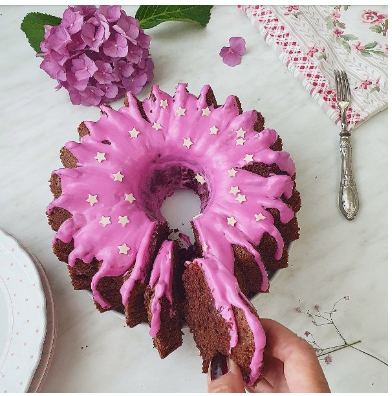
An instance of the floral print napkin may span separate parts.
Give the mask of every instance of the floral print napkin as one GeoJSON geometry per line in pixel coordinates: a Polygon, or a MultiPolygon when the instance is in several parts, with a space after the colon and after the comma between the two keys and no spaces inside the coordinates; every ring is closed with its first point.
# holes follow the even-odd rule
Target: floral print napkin
{"type": "Polygon", "coordinates": [[[275,51],[282,61],[335,123],[339,122],[340,116],[336,103],[336,95],[334,77],[334,69],[346,70],[349,78],[352,94],[352,101],[347,113],[349,129],[353,129],[388,106],[388,19],[387,6],[273,6],[239,6],[259,29],[262,36],[275,51]]]}

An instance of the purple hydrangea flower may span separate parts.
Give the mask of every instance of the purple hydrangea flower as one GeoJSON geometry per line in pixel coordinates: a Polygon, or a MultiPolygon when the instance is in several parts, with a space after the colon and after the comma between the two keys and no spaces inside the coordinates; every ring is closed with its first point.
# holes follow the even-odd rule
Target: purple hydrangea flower
{"type": "Polygon", "coordinates": [[[224,63],[229,66],[233,67],[241,63],[241,58],[244,53],[246,49],[245,40],[241,37],[231,37],[229,40],[229,47],[223,47],[221,50],[219,55],[222,57],[224,63]]]}
{"type": "Polygon", "coordinates": [[[102,46],[104,54],[110,57],[115,58],[121,58],[126,56],[128,52],[128,42],[125,36],[120,35],[122,34],[116,33],[112,33],[109,39],[110,40],[105,41],[102,46]]]}
{"type": "Polygon", "coordinates": [[[137,19],[127,15],[119,6],[70,6],[64,11],[62,20],[59,26],[45,26],[44,40],[41,44],[41,48],[43,60],[40,67],[51,77],[59,82],[56,89],[63,87],[69,91],[71,103],[89,106],[95,106],[113,101],[123,95],[127,90],[134,94],[139,93],[144,86],[152,80],[154,76],[153,72],[154,66],[149,50],[151,38],[143,32],[137,19]]]}

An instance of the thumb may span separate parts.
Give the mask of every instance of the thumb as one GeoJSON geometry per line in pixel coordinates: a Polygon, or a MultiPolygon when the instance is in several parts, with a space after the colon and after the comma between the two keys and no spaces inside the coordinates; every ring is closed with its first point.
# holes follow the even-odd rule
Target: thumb
{"type": "Polygon", "coordinates": [[[233,361],[229,359],[225,356],[219,353],[217,353],[211,361],[208,377],[208,393],[245,393],[243,379],[239,366],[233,361]]]}

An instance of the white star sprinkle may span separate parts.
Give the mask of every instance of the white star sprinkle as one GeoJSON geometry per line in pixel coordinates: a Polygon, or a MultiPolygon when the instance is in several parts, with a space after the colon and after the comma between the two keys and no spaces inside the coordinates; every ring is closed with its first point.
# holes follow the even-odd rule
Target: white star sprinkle
{"type": "Polygon", "coordinates": [[[164,110],[168,105],[168,104],[167,100],[161,100],[160,103],[160,108],[161,106],[164,110]]]}
{"type": "Polygon", "coordinates": [[[114,174],[113,175],[114,181],[117,181],[122,182],[122,181],[124,177],[124,175],[122,175],[120,171],[114,174]]]}
{"type": "Polygon", "coordinates": [[[228,225],[232,226],[234,227],[237,222],[235,218],[234,217],[231,217],[227,218],[228,225]]]}
{"type": "Polygon", "coordinates": [[[236,140],[236,144],[237,146],[240,145],[245,145],[243,144],[247,141],[245,139],[241,138],[240,138],[236,140]]]}
{"type": "Polygon", "coordinates": [[[206,242],[203,242],[202,247],[203,252],[207,252],[208,248],[208,244],[207,246],[206,242]]]}
{"type": "Polygon", "coordinates": [[[162,127],[159,123],[154,122],[152,128],[153,128],[157,131],[163,128],[162,127]]]}
{"type": "Polygon", "coordinates": [[[240,194],[240,190],[238,186],[231,186],[230,189],[230,193],[234,195],[238,194],[239,192],[240,194]]]}
{"type": "Polygon", "coordinates": [[[211,113],[210,109],[207,107],[203,109],[202,110],[202,116],[209,116],[211,113]]]}
{"type": "Polygon", "coordinates": [[[246,196],[242,194],[239,194],[236,199],[239,203],[245,202],[246,200],[246,196]]]}
{"type": "Polygon", "coordinates": [[[190,138],[186,138],[186,140],[184,137],[183,141],[184,140],[183,146],[187,147],[189,150],[192,144],[193,146],[193,143],[190,138]]]}
{"type": "Polygon", "coordinates": [[[173,252],[169,251],[167,257],[168,260],[170,261],[172,258],[172,253],[173,252]]]}
{"type": "Polygon", "coordinates": [[[228,170],[229,177],[235,177],[237,172],[239,172],[234,169],[235,168],[230,168],[232,169],[228,170]]]}
{"type": "Polygon", "coordinates": [[[125,201],[127,201],[131,203],[132,203],[136,200],[132,193],[128,194],[125,194],[125,201]]]}
{"type": "Polygon", "coordinates": [[[199,174],[196,174],[195,178],[199,183],[203,185],[203,184],[207,183],[206,182],[203,176],[199,174]]]}
{"type": "Polygon", "coordinates": [[[89,194],[89,196],[87,200],[85,201],[87,202],[91,205],[89,206],[93,206],[96,203],[98,202],[97,195],[93,195],[89,194]]]}
{"type": "Polygon", "coordinates": [[[240,129],[236,131],[237,135],[237,137],[239,137],[244,138],[246,131],[243,130],[242,127],[240,129]]]}
{"type": "Polygon", "coordinates": [[[186,111],[186,109],[179,107],[178,107],[176,111],[177,115],[180,116],[184,116],[186,111]]]}
{"type": "Polygon", "coordinates": [[[253,161],[253,154],[246,154],[244,158],[244,161],[247,163],[249,163],[253,161]]]}
{"type": "Polygon", "coordinates": [[[210,130],[210,134],[213,135],[217,135],[218,131],[218,129],[215,125],[211,127],[210,130]]]}
{"type": "Polygon", "coordinates": [[[193,219],[196,219],[202,216],[202,213],[199,213],[199,214],[193,217],[193,219]]]}
{"type": "Polygon", "coordinates": [[[134,128],[130,131],[127,132],[130,134],[131,138],[137,138],[140,133],[137,129],[136,131],[136,128],[134,128]]]}
{"type": "Polygon", "coordinates": [[[256,221],[258,221],[262,220],[266,218],[262,213],[257,214],[253,215],[255,216],[256,221]]]}
{"type": "Polygon", "coordinates": [[[105,226],[111,224],[110,217],[111,216],[102,216],[100,221],[99,222],[103,227],[107,227],[105,226]]]}
{"type": "Polygon", "coordinates": [[[126,215],[124,216],[119,216],[118,219],[118,223],[122,225],[123,227],[127,225],[126,224],[130,223],[130,222],[127,216],[126,215]]]}
{"type": "Polygon", "coordinates": [[[99,163],[100,163],[105,160],[106,160],[105,153],[97,152],[97,154],[95,158],[99,163]]]}
{"type": "Polygon", "coordinates": [[[124,243],[123,245],[118,246],[119,252],[119,254],[125,254],[125,255],[129,253],[127,252],[131,249],[124,243]]]}

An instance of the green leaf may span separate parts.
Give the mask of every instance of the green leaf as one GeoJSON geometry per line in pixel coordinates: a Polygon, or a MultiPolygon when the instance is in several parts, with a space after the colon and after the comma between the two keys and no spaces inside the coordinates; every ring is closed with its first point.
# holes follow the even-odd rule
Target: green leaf
{"type": "Polygon", "coordinates": [[[376,92],[374,91],[380,92],[380,90],[379,86],[375,86],[368,92],[371,93],[376,92]]]}
{"type": "Polygon", "coordinates": [[[341,43],[343,47],[347,50],[347,52],[351,53],[351,48],[349,44],[345,41],[341,41],[343,42],[341,43]]]}
{"type": "Polygon", "coordinates": [[[353,40],[357,40],[358,38],[358,37],[352,34],[345,34],[340,36],[342,37],[342,38],[347,41],[353,40]]]}
{"type": "Polygon", "coordinates": [[[62,19],[51,15],[35,12],[32,13],[28,13],[23,20],[21,26],[22,31],[24,32],[31,46],[37,53],[41,53],[40,44],[44,39],[44,25],[50,25],[52,26],[59,25],[62,19]]]}
{"type": "Polygon", "coordinates": [[[373,26],[369,27],[370,30],[376,33],[382,33],[382,27],[378,25],[373,26]]]}
{"type": "Polygon", "coordinates": [[[339,28],[344,29],[346,28],[346,25],[343,23],[339,21],[337,21],[336,24],[339,28]]]}
{"type": "Polygon", "coordinates": [[[364,46],[365,49],[371,49],[378,45],[378,42],[374,41],[374,42],[369,43],[364,46]]]}
{"type": "Polygon", "coordinates": [[[371,56],[371,53],[369,51],[365,50],[366,51],[360,51],[361,55],[365,57],[367,57],[371,56]]]}
{"type": "Polygon", "coordinates": [[[350,6],[349,5],[344,5],[343,7],[345,12],[346,11],[347,11],[350,6]]]}
{"type": "Polygon", "coordinates": [[[388,19],[386,19],[385,22],[385,30],[388,30],[388,19]]]}
{"type": "Polygon", "coordinates": [[[182,21],[194,23],[204,27],[207,25],[210,19],[212,6],[204,5],[162,5],[164,6],[156,5],[141,5],[138,9],[135,17],[139,20],[141,28],[148,29],[158,25],[159,24],[166,21],[182,21]]]}
{"type": "Polygon", "coordinates": [[[329,16],[325,18],[326,23],[326,27],[330,30],[334,28],[335,26],[331,17],[332,16],[329,16]]]}
{"type": "Polygon", "coordinates": [[[372,53],[378,55],[385,57],[388,57],[388,54],[382,51],[377,50],[373,50],[372,53]]]}

